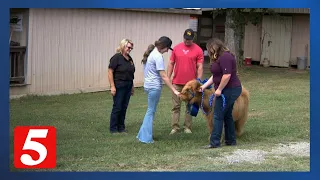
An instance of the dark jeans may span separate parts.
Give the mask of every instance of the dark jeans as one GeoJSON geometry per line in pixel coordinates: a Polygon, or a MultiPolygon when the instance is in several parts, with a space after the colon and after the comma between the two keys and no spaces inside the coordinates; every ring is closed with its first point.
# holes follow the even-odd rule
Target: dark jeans
{"type": "Polygon", "coordinates": [[[223,123],[224,123],[225,133],[225,141],[226,145],[236,145],[236,137],[234,121],[232,115],[233,106],[235,101],[240,95],[242,91],[242,87],[237,87],[233,88],[225,88],[222,92],[222,93],[225,97],[226,105],[224,110],[222,110],[222,108],[223,100],[221,96],[216,98],[215,103],[214,112],[214,116],[213,120],[214,122],[214,126],[213,131],[210,138],[210,143],[212,146],[219,147],[220,145],[221,136],[223,127],[223,123]]]}
{"type": "Polygon", "coordinates": [[[117,95],[113,96],[113,108],[110,117],[110,131],[111,133],[118,132],[124,132],[125,130],[125,121],[126,113],[129,102],[131,96],[131,92],[133,84],[132,80],[127,82],[123,83],[122,82],[120,86],[116,84],[116,94],[117,95]]]}

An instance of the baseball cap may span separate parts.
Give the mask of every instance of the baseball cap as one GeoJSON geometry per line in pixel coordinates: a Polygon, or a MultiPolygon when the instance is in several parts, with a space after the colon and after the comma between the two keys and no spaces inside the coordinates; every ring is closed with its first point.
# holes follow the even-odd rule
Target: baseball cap
{"type": "Polygon", "coordinates": [[[158,41],[162,42],[165,46],[171,50],[174,50],[171,48],[172,42],[172,40],[166,36],[161,36],[163,37],[160,37],[158,41]]]}
{"type": "Polygon", "coordinates": [[[194,31],[192,29],[188,29],[186,30],[185,30],[184,34],[184,38],[187,40],[193,40],[195,35],[194,31]]]}

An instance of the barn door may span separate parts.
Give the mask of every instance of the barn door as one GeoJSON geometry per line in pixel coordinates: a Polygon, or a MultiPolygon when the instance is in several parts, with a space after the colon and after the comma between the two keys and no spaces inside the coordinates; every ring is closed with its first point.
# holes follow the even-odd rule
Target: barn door
{"type": "Polygon", "coordinates": [[[270,61],[270,66],[283,67],[289,67],[290,56],[291,52],[291,45],[292,23],[292,17],[288,16],[282,16],[278,17],[270,16],[264,16],[262,23],[262,29],[261,38],[262,42],[261,52],[262,50],[261,57],[261,62],[266,58],[270,61]]]}
{"type": "Polygon", "coordinates": [[[199,26],[198,41],[199,45],[203,48],[205,48],[206,43],[211,37],[212,39],[213,27],[213,22],[212,17],[208,17],[202,16],[199,19],[199,26]]]}

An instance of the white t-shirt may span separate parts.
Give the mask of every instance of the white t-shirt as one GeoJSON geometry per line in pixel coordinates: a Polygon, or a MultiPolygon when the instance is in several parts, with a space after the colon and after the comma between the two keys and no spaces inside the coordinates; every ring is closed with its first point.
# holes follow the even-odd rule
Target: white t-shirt
{"type": "Polygon", "coordinates": [[[147,88],[161,89],[162,87],[162,79],[160,75],[160,70],[165,70],[164,61],[163,55],[159,52],[157,48],[155,47],[148,57],[147,60],[146,64],[144,66],[144,87],[147,88]]]}

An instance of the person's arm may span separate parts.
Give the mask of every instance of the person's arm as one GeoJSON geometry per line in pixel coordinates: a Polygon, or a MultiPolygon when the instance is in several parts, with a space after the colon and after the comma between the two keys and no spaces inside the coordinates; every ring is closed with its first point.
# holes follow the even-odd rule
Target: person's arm
{"type": "Polygon", "coordinates": [[[108,70],[108,77],[110,86],[110,90],[113,97],[114,95],[115,97],[116,91],[114,80],[113,73],[114,70],[110,68],[108,70]]]}
{"type": "Polygon", "coordinates": [[[108,70],[108,76],[110,87],[111,92],[112,96],[115,96],[116,92],[116,90],[114,80],[114,71],[117,67],[118,64],[116,63],[118,62],[116,58],[116,56],[113,56],[110,60],[110,62],[108,70]]]}
{"type": "Polygon", "coordinates": [[[208,87],[213,84],[213,76],[211,76],[207,82],[201,86],[200,87],[199,92],[201,92],[208,87]]]}
{"type": "Polygon", "coordinates": [[[175,62],[170,61],[168,64],[167,73],[169,75],[167,75],[170,80],[172,75],[175,62]]]}
{"type": "Polygon", "coordinates": [[[231,75],[232,74],[224,74],[221,79],[221,81],[217,90],[220,90],[222,93],[222,91],[228,83],[230,79],[231,75]]]}
{"type": "Polygon", "coordinates": [[[197,63],[197,78],[202,79],[203,73],[203,63],[197,63]]]}
{"type": "Polygon", "coordinates": [[[156,57],[155,58],[156,66],[156,70],[160,72],[159,73],[162,79],[169,88],[177,95],[179,95],[179,92],[175,89],[170,81],[170,78],[168,77],[164,67],[165,67],[164,62],[163,56],[158,56],[156,57]]]}
{"type": "Polygon", "coordinates": [[[167,75],[170,80],[173,72],[173,71],[175,63],[175,53],[176,52],[172,51],[168,65],[167,71],[167,75]]]}
{"type": "Polygon", "coordinates": [[[220,63],[220,67],[222,71],[223,75],[220,81],[220,83],[215,93],[218,96],[220,96],[223,90],[228,83],[231,77],[232,69],[232,62],[235,61],[233,57],[229,54],[226,54],[220,57],[219,58],[220,63]]]}
{"type": "Polygon", "coordinates": [[[159,73],[160,71],[160,75],[163,80],[168,87],[177,95],[180,93],[175,89],[171,83],[169,78],[164,70],[160,70],[159,73]]]}
{"type": "Polygon", "coordinates": [[[199,46],[198,51],[198,55],[196,60],[197,62],[197,77],[198,79],[202,79],[203,73],[204,56],[204,55],[202,50],[199,46]]]}
{"type": "MultiPolygon", "coordinates": [[[[131,96],[135,95],[134,94],[134,87],[135,89],[134,84],[133,82],[131,92],[131,96]]],[[[134,64],[131,56],[129,55],[132,61],[132,66],[133,64],[134,70],[133,74],[134,76],[135,68],[135,64],[134,64]]]]}
{"type": "Polygon", "coordinates": [[[110,87],[115,87],[113,73],[113,69],[109,68],[108,71],[108,76],[110,87]]]}
{"type": "Polygon", "coordinates": [[[213,76],[211,76],[207,82],[201,86],[203,88],[201,89],[206,89],[208,87],[213,84],[213,76]]]}

